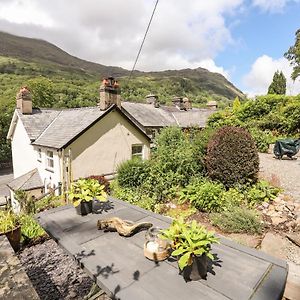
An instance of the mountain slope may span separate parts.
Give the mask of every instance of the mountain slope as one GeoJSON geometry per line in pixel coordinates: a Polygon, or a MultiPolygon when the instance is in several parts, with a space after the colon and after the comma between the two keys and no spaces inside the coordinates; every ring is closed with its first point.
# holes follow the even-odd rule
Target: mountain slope
{"type": "MultiPolygon", "coordinates": [[[[73,72],[84,75],[101,77],[111,75],[115,77],[123,77],[129,75],[129,71],[119,67],[107,66],[83,60],[70,55],[56,46],[46,41],[36,39],[21,37],[2,32],[0,32],[0,56],[15,58],[28,64],[35,63],[39,68],[30,66],[18,68],[17,74],[21,75],[25,68],[28,76],[32,68],[32,75],[42,74],[47,75],[58,71],[69,72],[73,72]]],[[[143,78],[144,86],[147,80],[155,81],[158,84],[163,84],[167,81],[171,81],[178,85],[177,92],[191,96],[200,94],[220,98],[226,98],[231,100],[237,96],[244,97],[243,93],[238,89],[221,74],[209,72],[208,70],[201,68],[195,69],[173,70],[158,72],[143,72],[135,71],[133,76],[143,78]]]]}
{"type": "Polygon", "coordinates": [[[64,70],[68,68],[76,70],[76,69],[90,73],[111,73],[117,76],[123,76],[129,73],[127,70],[117,67],[105,66],[80,59],[69,54],[58,47],[46,41],[31,38],[21,37],[2,32],[0,32],[0,55],[10,57],[17,58],[29,62],[35,62],[43,64],[52,64],[56,65],[64,70]]]}

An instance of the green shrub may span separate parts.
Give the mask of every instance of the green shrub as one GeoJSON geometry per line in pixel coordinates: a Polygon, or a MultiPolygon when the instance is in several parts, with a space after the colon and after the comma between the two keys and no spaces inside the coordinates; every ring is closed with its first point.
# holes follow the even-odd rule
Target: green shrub
{"type": "Polygon", "coordinates": [[[202,171],[203,165],[199,162],[195,156],[195,150],[194,146],[189,139],[188,135],[185,135],[179,127],[170,127],[162,130],[161,132],[157,137],[155,141],[156,148],[151,159],[151,173],[154,177],[163,176],[166,180],[170,175],[173,181],[172,185],[177,186],[175,185],[183,186],[187,184],[191,176],[198,174],[202,171]]]}
{"type": "Polygon", "coordinates": [[[229,210],[233,207],[239,206],[244,203],[245,199],[245,197],[243,193],[237,189],[235,188],[229,188],[228,190],[224,190],[221,195],[221,199],[222,207],[224,210],[229,210]]]}
{"type": "Polygon", "coordinates": [[[197,161],[202,167],[202,169],[204,169],[205,163],[205,157],[207,153],[207,148],[209,141],[215,132],[216,128],[214,128],[207,127],[200,131],[199,130],[199,129],[192,132],[191,135],[192,142],[194,146],[194,154],[195,158],[197,161]]]}
{"type": "Polygon", "coordinates": [[[252,234],[261,233],[263,228],[260,218],[255,211],[246,208],[240,207],[235,207],[230,210],[219,213],[212,214],[211,217],[212,223],[221,229],[222,231],[230,233],[247,233],[252,234]]]}
{"type": "Polygon", "coordinates": [[[205,212],[220,211],[223,206],[222,198],[221,196],[224,190],[224,186],[222,184],[205,179],[195,179],[188,185],[180,191],[179,196],[179,201],[183,202],[188,201],[197,209],[205,212]]]}
{"type": "Polygon", "coordinates": [[[35,202],[35,208],[37,213],[45,210],[57,207],[64,205],[65,202],[63,201],[62,196],[48,195],[39,200],[35,202]]]}
{"type": "Polygon", "coordinates": [[[274,138],[271,132],[267,130],[265,131],[262,130],[255,127],[251,127],[253,128],[249,128],[249,130],[253,139],[254,139],[256,146],[259,152],[265,153],[267,152],[269,148],[269,144],[271,144],[272,143],[274,138]]]}
{"type": "Polygon", "coordinates": [[[280,188],[275,187],[271,186],[268,182],[264,180],[260,180],[255,184],[246,189],[244,193],[248,203],[250,206],[254,206],[258,204],[260,204],[265,201],[268,202],[271,200],[275,199],[278,194],[281,190],[280,188]]]}
{"type": "Polygon", "coordinates": [[[139,159],[135,158],[134,159],[128,160],[119,165],[118,170],[117,168],[118,178],[117,176],[120,187],[129,188],[136,187],[140,186],[148,176],[149,170],[147,161],[143,161],[139,159]]]}
{"type": "Polygon", "coordinates": [[[256,182],[259,169],[259,159],[257,150],[253,139],[247,130],[237,127],[228,126],[218,129],[209,142],[206,159],[206,165],[209,177],[214,180],[218,180],[228,187],[240,183],[242,184],[251,181],[256,182]]]}
{"type": "Polygon", "coordinates": [[[151,197],[141,189],[139,188],[135,188],[121,187],[119,186],[117,181],[115,181],[111,184],[112,195],[116,198],[130,203],[134,205],[136,205],[144,209],[154,211],[157,201],[156,199],[151,197]]]}

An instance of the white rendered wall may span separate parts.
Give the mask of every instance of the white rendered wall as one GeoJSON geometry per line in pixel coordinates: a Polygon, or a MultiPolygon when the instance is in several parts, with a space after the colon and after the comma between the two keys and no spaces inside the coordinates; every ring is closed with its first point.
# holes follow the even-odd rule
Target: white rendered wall
{"type": "Polygon", "coordinates": [[[32,170],[37,167],[36,155],[33,147],[22,122],[18,117],[17,122],[11,143],[13,164],[14,178],[18,177],[32,170]]]}
{"type": "Polygon", "coordinates": [[[59,182],[61,182],[60,159],[58,151],[54,149],[36,146],[35,147],[35,155],[38,169],[42,180],[44,184],[45,190],[47,193],[47,185],[50,184],[52,188],[57,187],[59,182]],[[52,151],[53,155],[54,167],[51,169],[47,167],[47,151],[52,151]],[[39,147],[41,150],[41,159],[38,158],[38,151],[39,147]]]}

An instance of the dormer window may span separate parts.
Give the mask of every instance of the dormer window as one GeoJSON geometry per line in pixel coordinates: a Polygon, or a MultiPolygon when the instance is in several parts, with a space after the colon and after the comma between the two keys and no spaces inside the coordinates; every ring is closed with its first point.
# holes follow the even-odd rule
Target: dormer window
{"type": "Polygon", "coordinates": [[[46,169],[48,169],[52,170],[54,168],[54,164],[53,151],[47,151],[46,156],[46,169]]]}
{"type": "Polygon", "coordinates": [[[41,148],[38,148],[37,157],[37,159],[40,163],[42,160],[42,153],[41,148]]]}

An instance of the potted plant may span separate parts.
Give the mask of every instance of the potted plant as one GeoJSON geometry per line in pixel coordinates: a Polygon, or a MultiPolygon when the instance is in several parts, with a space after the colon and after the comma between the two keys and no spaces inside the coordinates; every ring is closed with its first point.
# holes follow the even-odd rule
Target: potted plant
{"type": "Polygon", "coordinates": [[[93,200],[106,201],[107,195],[104,189],[104,185],[99,184],[98,180],[92,179],[78,179],[77,181],[72,183],[70,188],[67,193],[70,200],[72,201],[77,213],[80,215],[86,215],[92,211],[93,203],[92,205],[93,200]]]}
{"type": "Polygon", "coordinates": [[[6,235],[14,251],[18,251],[20,249],[21,229],[21,228],[19,220],[19,216],[11,211],[12,210],[8,210],[4,211],[0,211],[0,221],[1,219],[0,226],[0,235],[6,235]]]}
{"type": "Polygon", "coordinates": [[[195,220],[189,223],[184,222],[183,218],[179,218],[178,220],[174,220],[168,229],[162,230],[161,237],[167,239],[171,242],[172,251],[171,255],[178,258],[178,265],[184,276],[185,280],[197,280],[201,278],[206,278],[208,263],[208,259],[213,260],[214,258],[211,252],[211,244],[215,243],[219,243],[218,238],[215,237],[213,233],[206,230],[204,226],[200,226],[195,220]]]}

